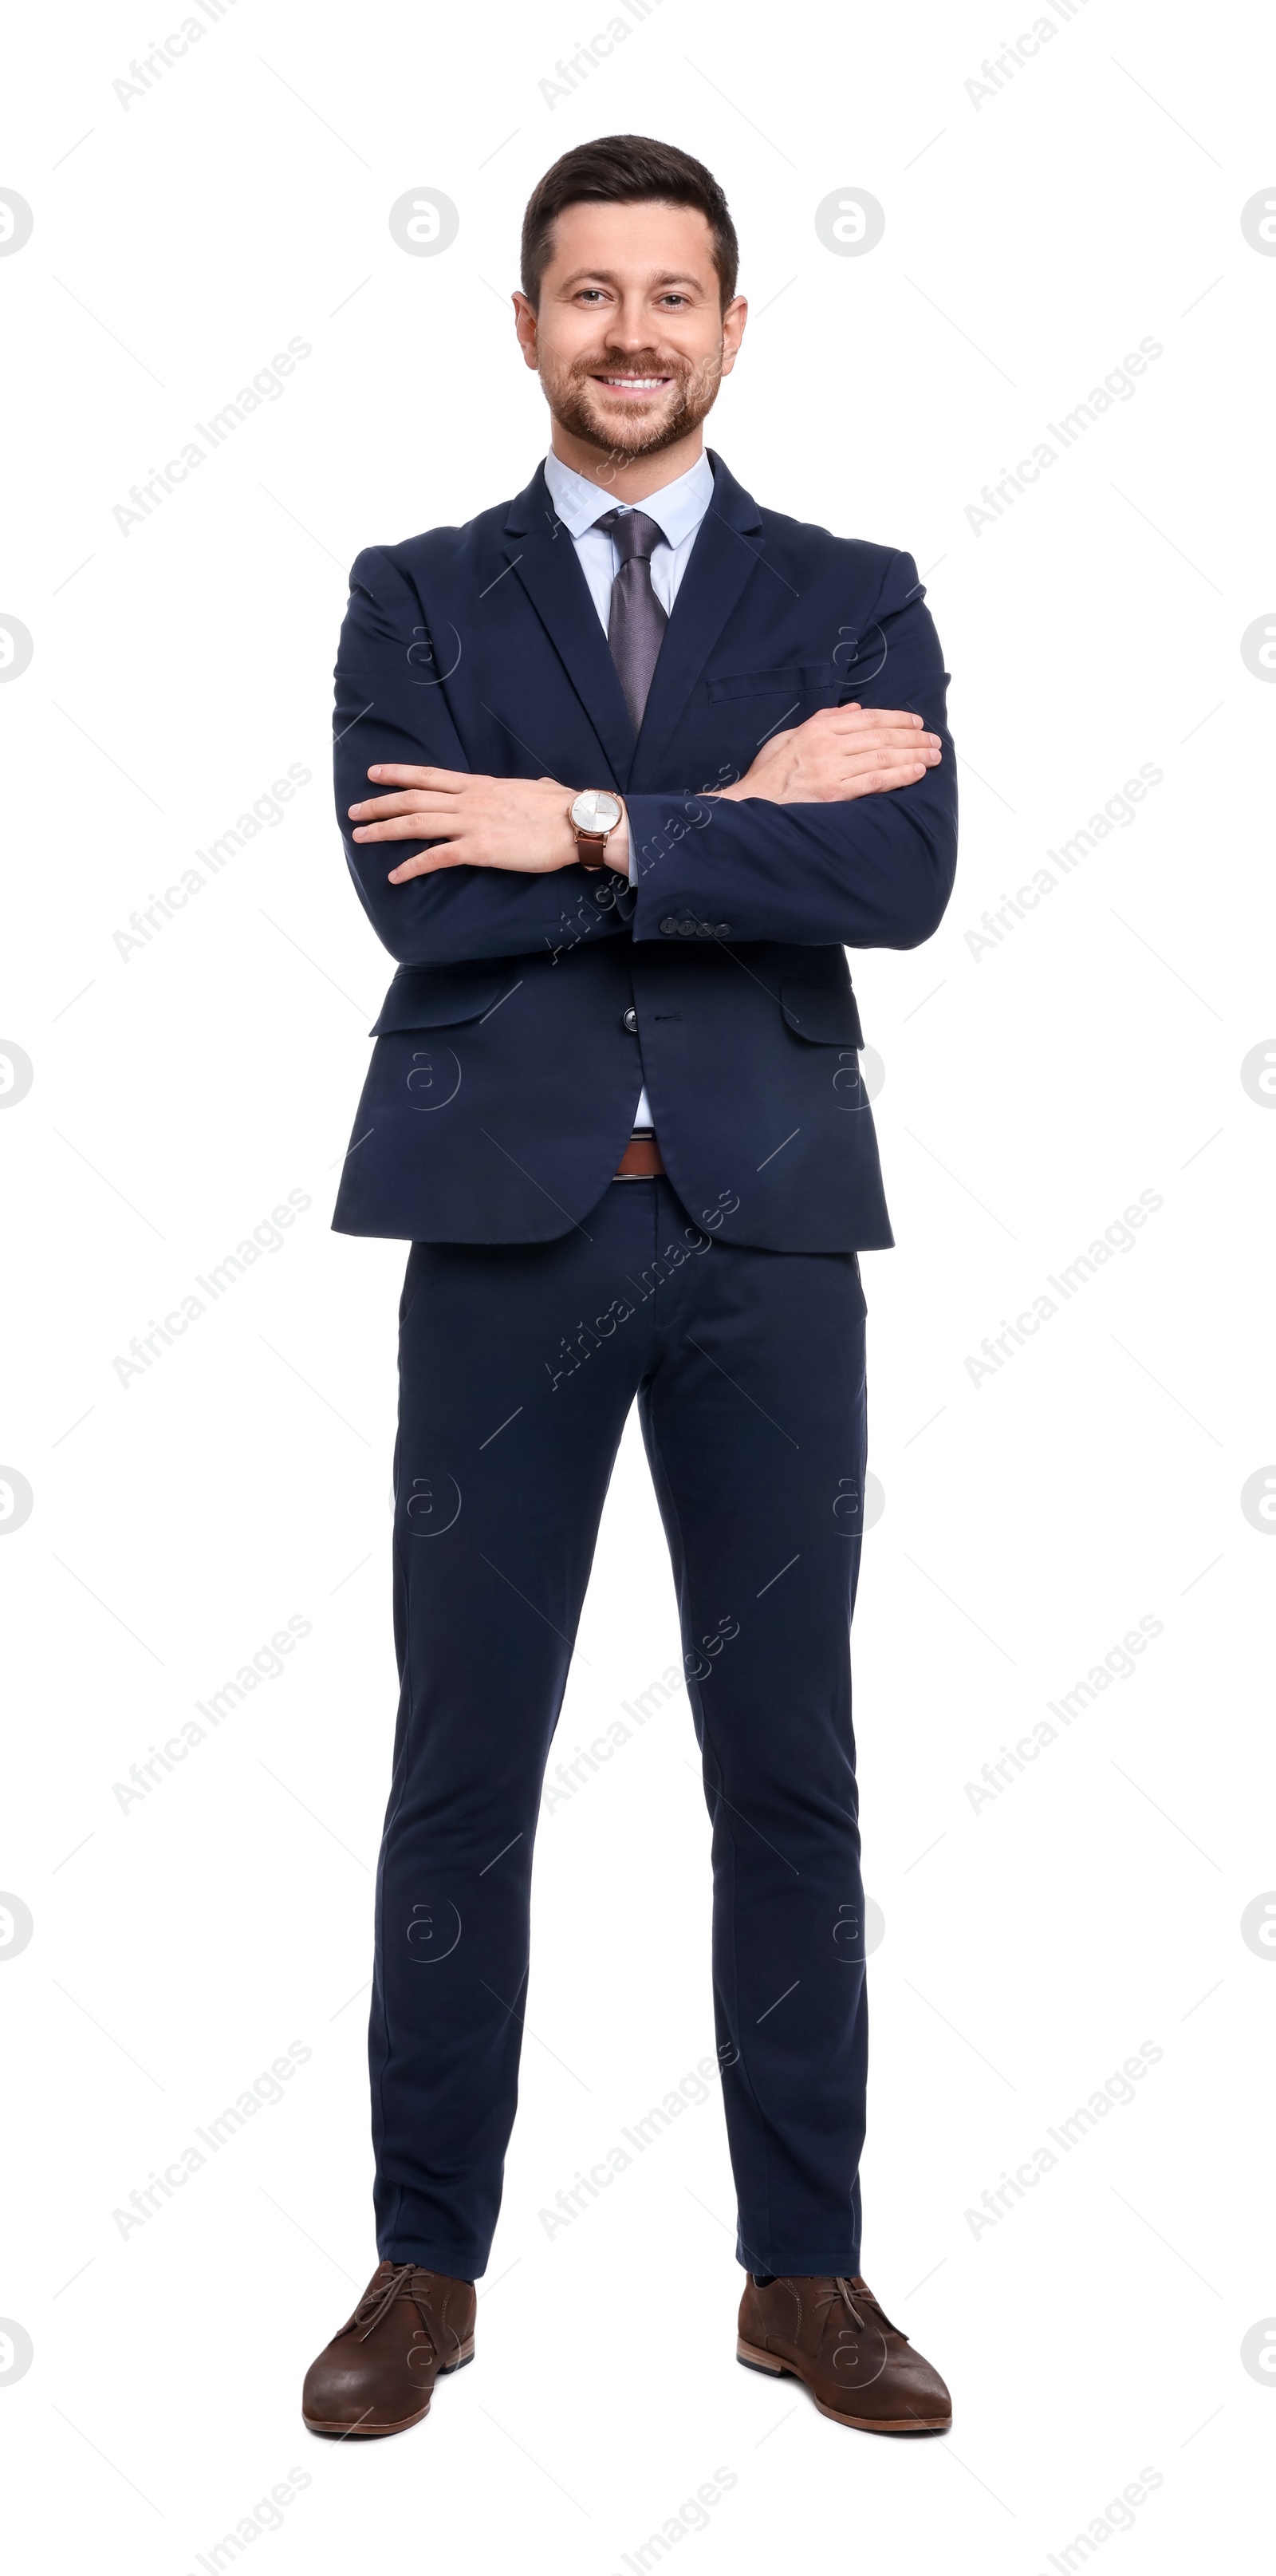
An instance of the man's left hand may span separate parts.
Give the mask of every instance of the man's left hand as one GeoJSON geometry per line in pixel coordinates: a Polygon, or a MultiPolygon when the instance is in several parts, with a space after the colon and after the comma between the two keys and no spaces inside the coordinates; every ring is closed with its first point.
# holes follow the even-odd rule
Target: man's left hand
{"type": "MultiPolygon", "coordinates": [[[[469,865],[529,873],[550,872],[578,863],[577,844],[567,814],[574,791],[550,778],[526,781],[399,764],[377,764],[368,770],[369,779],[390,790],[348,808],[356,843],[422,838],[436,844],[389,871],[388,882],[396,884],[450,867],[469,865]]],[[[606,861],[621,874],[628,874],[628,832],[622,808],[622,822],[607,838],[606,861]]]]}

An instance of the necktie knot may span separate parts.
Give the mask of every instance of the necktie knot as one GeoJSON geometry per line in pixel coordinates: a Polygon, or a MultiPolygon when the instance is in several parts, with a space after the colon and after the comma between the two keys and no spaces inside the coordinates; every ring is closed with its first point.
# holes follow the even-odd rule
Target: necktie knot
{"type": "Polygon", "coordinates": [[[599,529],[611,535],[622,565],[636,559],[648,563],[654,547],[662,538],[662,530],[649,515],[639,510],[612,509],[593,523],[599,529]]]}

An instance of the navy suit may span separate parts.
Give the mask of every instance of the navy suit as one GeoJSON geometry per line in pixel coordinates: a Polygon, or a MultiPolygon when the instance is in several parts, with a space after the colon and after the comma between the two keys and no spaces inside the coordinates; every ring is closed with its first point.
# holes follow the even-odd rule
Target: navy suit
{"type": "Polygon", "coordinates": [[[725,1241],[808,1252],[883,1247],[893,1242],[856,1052],[864,1043],[843,946],[911,948],[935,931],[955,868],[956,794],[941,652],[912,557],[761,511],[714,456],[715,489],[670,617],[638,741],[573,545],[554,514],[541,468],[515,503],[357,558],[336,671],[336,797],[350,868],[369,919],[400,966],[375,1026],[378,1042],[356,1118],[334,1219],[339,1231],[435,1241],[547,1241],[597,1204],[627,1138],[644,1076],[667,1171],[685,1205],[725,1241]],[[628,802],[637,889],[575,869],[536,875],[460,867],[391,887],[387,871],[424,844],[354,844],[346,808],[372,793],[367,767],[384,760],[621,790],[628,802]],[[916,711],[944,744],[941,764],[904,790],[842,804],[713,803],[700,792],[738,779],[767,734],[849,700],[916,711]]]}
{"type": "MultiPolygon", "coordinates": [[[[855,1249],[892,1242],[857,1054],[863,1042],[843,946],[915,946],[935,929],[953,883],[956,800],[942,658],[912,558],[760,511],[714,456],[714,495],[682,576],[636,742],[596,608],[540,471],[515,503],[357,559],[337,667],[336,802],[359,899],[400,966],[381,1016],[333,1222],[343,1231],[411,1238],[402,1302],[393,1581],[401,1701],[378,1883],[371,2055],[378,2253],[466,2279],[484,2271],[500,2201],[526,2003],[531,1867],[539,1804],[612,1463],[635,1399],[674,1570],[687,1686],[713,1826],[715,2025],[738,2207],[738,2260],[753,2272],[858,2273],[867,2022],[848,1634],[859,1563],[865,1457],[864,1302],[855,1249]],[[420,844],[353,844],[346,809],[368,795],[373,761],[411,762],[623,792],[638,878],[457,868],[390,887],[387,873],[420,844]],[[770,732],[849,699],[915,710],[943,744],[942,763],[908,788],[842,804],[713,803],[703,791],[741,776],[770,732]],[[666,1176],[612,1180],[645,1080],[666,1176]]],[[[581,1758],[601,1768],[629,1731],[617,1710],[581,1758]]]]}

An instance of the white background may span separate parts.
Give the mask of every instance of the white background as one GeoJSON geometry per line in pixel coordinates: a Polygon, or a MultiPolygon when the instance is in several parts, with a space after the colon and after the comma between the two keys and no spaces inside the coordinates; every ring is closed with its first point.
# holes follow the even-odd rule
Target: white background
{"type": "MultiPolygon", "coordinates": [[[[296,2466],[311,2482],[250,2548],[270,2570],[455,2563],[617,2572],[721,2466],[738,2482],[669,2552],[757,2570],[845,2553],[885,2568],[1044,2571],[1145,2466],[1161,2472],[1112,2554],[1158,2572],[1248,2550],[1276,2386],[1242,2367],[1241,2338],[1276,2309],[1263,2060],[1276,1982],[1239,1918],[1276,1880],[1261,1611],[1274,1556],[1239,1492],[1276,1453],[1271,1379],[1270,1114],[1239,1068],[1272,1033],[1269,790],[1276,694],[1245,667],[1239,639],[1276,601],[1269,502],[1273,261],[1246,244],[1240,208],[1271,184],[1271,38],[1256,12],[1090,3],[978,106],[965,83],[1034,16],[973,6],[732,11],[668,0],[564,102],[539,88],[608,9],[237,6],[127,107],[111,84],[182,16],[170,8],[28,8],[9,30],[1,180],[34,208],[32,239],[0,265],[8,364],[4,611],[35,638],[31,667],[0,691],[9,868],[0,1029],[34,1064],[32,1089],[0,1118],[9,1242],[2,1454],[35,1495],[0,1551],[12,1657],[1,1883],[31,1908],[34,1938],[0,1955],[10,2111],[1,2311],[32,2338],[32,2366],[1,2387],[9,2556],[185,2576],[296,2466]],[[508,299],[529,187],[572,142],[621,129],[656,133],[708,160],[732,202],[754,316],[710,436],[764,504],[915,553],[952,673],[963,849],[948,919],[922,952],[855,959],[897,1249],[869,1256],[871,1460],[886,1506],[867,1539],[854,1643],[868,1886],[886,1921],[874,1959],[865,2272],[955,2391],[950,2439],[907,2446],[835,2429],[798,2389],[736,2368],[732,2188],[716,2094],[552,2238],[538,2213],[711,2049],[708,1828],[681,1698],[541,1826],[522,2098],[472,2369],[442,2386],[427,2425],[392,2443],[321,2445],[299,2423],[300,2378],[373,2268],[364,2042],[372,1883],[394,1714],[388,1511],[400,1246],[333,1236],[327,1222],[388,963],[350,892],[327,790],[331,667],[352,556],[521,489],[547,439],[540,389],[515,354],[508,299]],[[112,508],[295,335],[312,347],[285,388],[126,536],[112,508]],[[112,936],[294,762],[313,773],[286,813],[125,963],[112,936]],[[312,1623],[285,1669],[127,1811],[112,1789],[292,1615],[312,1623]],[[283,1243],[127,1385],[112,1362],[292,1189],[312,1200],[283,1243]],[[283,2096],[126,2237],[112,2215],[294,2040],[312,2051],[283,2096]],[[976,535],[965,508],[1147,336],[1163,354],[1037,483],[976,535]],[[964,1363],[1145,1189],[1165,1204],[1028,1345],[975,1385],[964,1363]],[[1164,1632],[1013,1784],[976,1810],[965,1788],[1145,1615],[1164,1632]],[[964,936],[1147,762],[1163,783],[991,952],[964,936]],[[1161,2061],[1021,2203],[977,2234],[966,2214],[1146,2040],[1161,2061]],[[415,259],[390,239],[388,207],[410,188],[441,188],[461,212],[452,249],[415,259]],[[835,257],[815,235],[816,204],[847,185],[880,199],[887,229],[870,256],[835,257]]],[[[679,1655],[671,1582],[632,1422],[610,1496],[559,1741],[570,1756],[679,1655]]]]}

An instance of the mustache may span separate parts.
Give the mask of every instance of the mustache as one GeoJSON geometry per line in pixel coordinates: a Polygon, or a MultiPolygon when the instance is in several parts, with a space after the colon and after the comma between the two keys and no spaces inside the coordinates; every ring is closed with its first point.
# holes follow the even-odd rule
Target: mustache
{"type": "Polygon", "coordinates": [[[569,371],[571,382],[584,384],[600,373],[667,376],[676,380],[685,380],[693,372],[690,362],[681,356],[674,357],[653,351],[642,351],[634,355],[626,353],[623,359],[611,358],[606,352],[598,351],[575,361],[569,371]]]}

